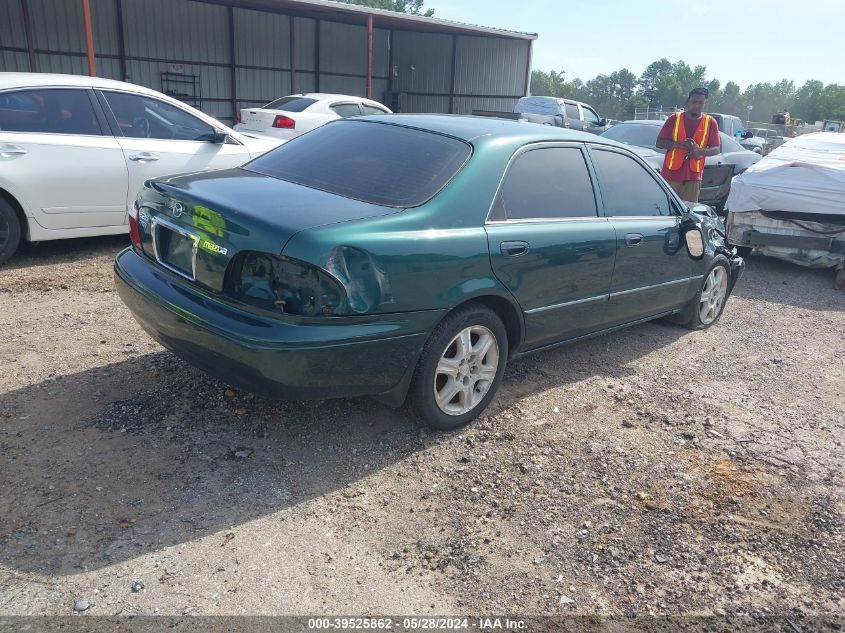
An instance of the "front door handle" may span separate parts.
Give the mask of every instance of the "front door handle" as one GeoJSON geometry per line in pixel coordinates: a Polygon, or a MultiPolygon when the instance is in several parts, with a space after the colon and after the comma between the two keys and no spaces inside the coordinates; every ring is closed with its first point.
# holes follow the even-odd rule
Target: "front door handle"
{"type": "Polygon", "coordinates": [[[526,241],[506,241],[501,243],[500,248],[501,253],[506,257],[519,257],[529,252],[530,246],[526,241]]]}
{"type": "Polygon", "coordinates": [[[159,160],[159,156],[148,152],[142,152],[138,154],[129,155],[130,160],[138,162],[151,162],[159,160]]]}
{"type": "Polygon", "coordinates": [[[10,144],[4,144],[0,146],[0,157],[7,158],[18,155],[23,155],[27,154],[27,150],[18,146],[10,144]]]}
{"type": "Polygon", "coordinates": [[[633,233],[625,234],[625,241],[627,246],[632,247],[638,246],[642,242],[643,236],[642,234],[633,233]]]}

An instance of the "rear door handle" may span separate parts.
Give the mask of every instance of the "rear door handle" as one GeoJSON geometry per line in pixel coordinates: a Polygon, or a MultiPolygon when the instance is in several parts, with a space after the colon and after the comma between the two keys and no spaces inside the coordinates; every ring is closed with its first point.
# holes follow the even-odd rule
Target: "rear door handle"
{"type": "Polygon", "coordinates": [[[630,247],[638,246],[642,242],[643,234],[631,233],[625,235],[626,245],[630,247]]]}
{"type": "Polygon", "coordinates": [[[138,154],[129,155],[130,160],[138,162],[151,162],[160,160],[157,155],[147,152],[142,152],[138,154]]]}
{"type": "Polygon", "coordinates": [[[506,257],[519,257],[529,252],[530,246],[526,241],[506,241],[501,243],[500,248],[501,253],[506,257]]]}
{"type": "Polygon", "coordinates": [[[7,158],[13,156],[19,155],[23,155],[27,154],[27,150],[15,145],[9,144],[0,145],[0,157],[7,158]]]}

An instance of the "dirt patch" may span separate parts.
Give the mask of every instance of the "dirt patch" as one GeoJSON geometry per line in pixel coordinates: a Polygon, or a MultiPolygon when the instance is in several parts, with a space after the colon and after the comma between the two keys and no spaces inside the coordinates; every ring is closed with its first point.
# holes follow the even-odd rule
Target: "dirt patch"
{"type": "Polygon", "coordinates": [[[755,257],[718,327],[696,333],[657,322],[515,362],[509,368],[500,394],[482,420],[455,434],[432,433],[399,412],[363,398],[320,403],[272,402],[229,387],[176,359],[144,335],[111,289],[111,263],[124,238],[29,247],[0,272],[0,498],[0,614],[71,614],[77,597],[90,602],[89,614],[501,613],[606,615],[727,613],[741,616],[843,614],[845,597],[845,452],[845,295],[832,288],[832,275],[755,257]]]}

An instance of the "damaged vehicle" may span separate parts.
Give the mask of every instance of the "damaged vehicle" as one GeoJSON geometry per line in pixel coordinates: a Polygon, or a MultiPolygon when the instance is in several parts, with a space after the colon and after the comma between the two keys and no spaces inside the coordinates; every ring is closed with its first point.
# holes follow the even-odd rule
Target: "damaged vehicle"
{"type": "Polygon", "coordinates": [[[734,179],[727,205],[729,212],[727,222],[728,242],[745,254],[754,251],[808,267],[836,269],[836,286],[845,289],[845,134],[823,132],[803,135],[789,140],[743,174],[734,179]]]}
{"type": "Polygon", "coordinates": [[[115,281],[122,299],[146,332],[189,363],[248,391],[279,398],[310,399],[370,395],[397,407],[407,399],[419,417],[435,428],[454,429],[475,419],[493,399],[509,359],[664,316],[696,330],[716,324],[745,263],[725,247],[722,221],[705,205],[686,206],[645,162],[622,145],[587,133],[474,117],[399,115],[365,117],[329,123],[240,168],[151,180],[145,186],[130,217],[132,245],[115,258],[115,281]]]}
{"type": "MultiPolygon", "coordinates": [[[[720,131],[720,154],[706,157],[699,201],[714,207],[721,213],[723,209],[729,193],[733,176],[740,174],[760,160],[760,155],[744,148],[728,134],[720,131]]],[[[656,147],[657,138],[664,121],[642,120],[634,120],[618,124],[604,132],[602,136],[628,145],[659,173],[663,166],[665,151],[656,147]]]]}

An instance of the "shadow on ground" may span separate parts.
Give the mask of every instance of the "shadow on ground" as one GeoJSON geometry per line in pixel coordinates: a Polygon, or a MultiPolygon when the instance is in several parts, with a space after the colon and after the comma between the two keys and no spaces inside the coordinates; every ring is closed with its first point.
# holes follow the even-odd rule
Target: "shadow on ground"
{"type": "MultiPolygon", "coordinates": [[[[275,402],[233,390],[164,352],[64,376],[0,396],[2,462],[0,472],[4,511],[0,520],[0,564],[11,569],[48,575],[64,575],[95,569],[212,534],[320,497],[336,495],[376,473],[388,469],[449,436],[427,432],[403,410],[393,410],[366,398],[317,402],[275,402]]],[[[597,376],[616,378],[632,373],[628,363],[674,342],[687,331],[657,322],[516,361],[508,370],[500,394],[486,415],[494,415],[523,397],[597,376]]],[[[396,487],[408,486],[408,480],[396,478],[396,487]]]]}
{"type": "Polygon", "coordinates": [[[734,291],[735,296],[751,300],[763,301],[816,311],[845,311],[845,292],[834,288],[835,271],[831,269],[812,269],[774,258],[754,254],[746,259],[747,267],[746,272],[734,291]]]}

